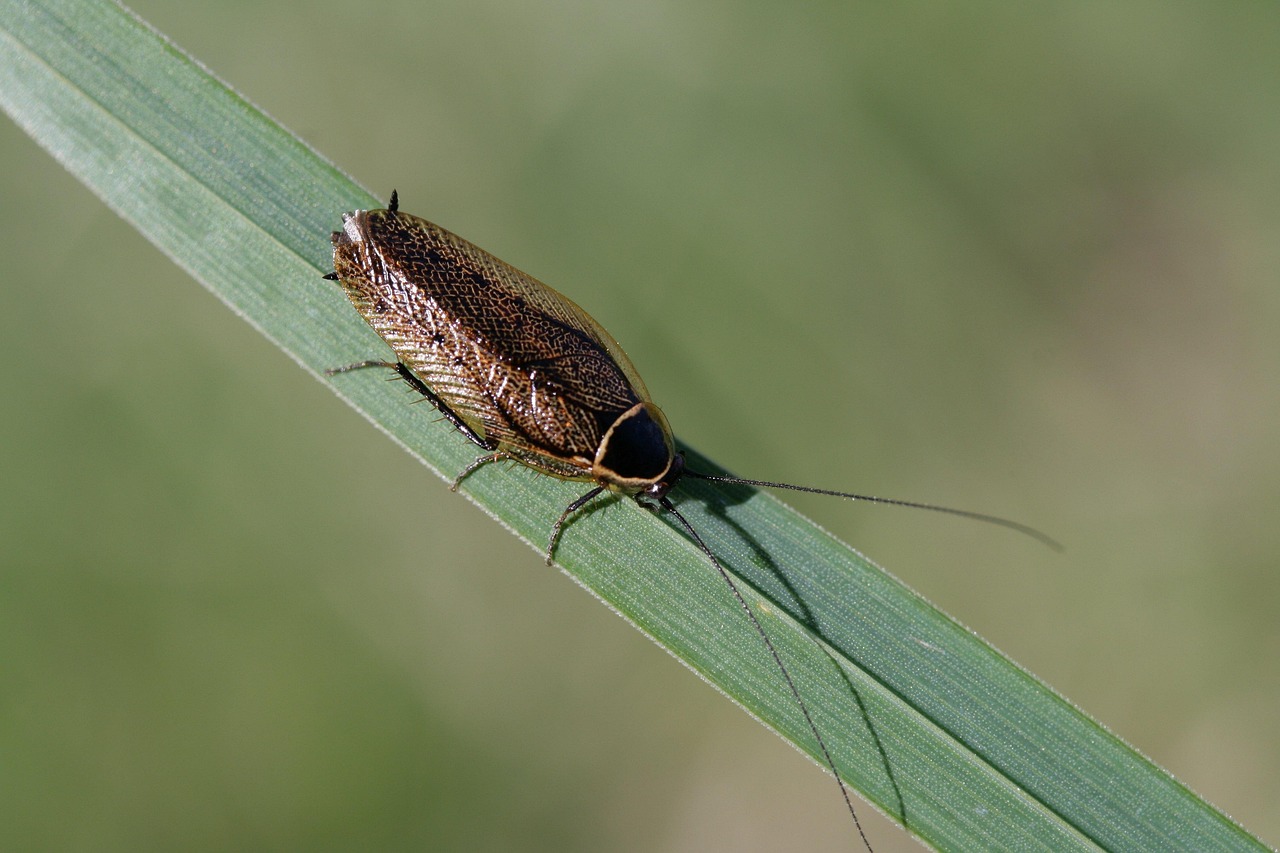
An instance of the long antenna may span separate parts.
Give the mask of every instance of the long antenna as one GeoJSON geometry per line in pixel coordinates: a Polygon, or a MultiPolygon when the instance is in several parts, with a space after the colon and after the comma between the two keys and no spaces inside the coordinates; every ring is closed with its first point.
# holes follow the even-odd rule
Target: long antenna
{"type": "Polygon", "coordinates": [[[1001,517],[932,504],[815,488],[784,483],[706,474],[685,468],[682,474],[699,479],[729,484],[737,484],[780,489],[838,497],[859,501],[939,512],[1005,527],[1035,539],[1056,552],[1061,552],[1065,549],[1057,540],[1032,527],[1001,517]]]}
{"type": "MultiPolygon", "coordinates": [[[[679,512],[668,498],[664,496],[660,498],[660,505],[677,519],[692,539],[707,557],[729,587],[761,638],[785,680],[800,708],[807,724],[819,747],[826,764],[834,776],[859,835],[869,853],[875,853],[860,822],[846,786],[839,774],[828,749],[792,677],[775,645],[764,630],[760,622],[729,574],[687,519],[679,512]]],[[[704,479],[718,479],[710,476],[704,479]]]]}

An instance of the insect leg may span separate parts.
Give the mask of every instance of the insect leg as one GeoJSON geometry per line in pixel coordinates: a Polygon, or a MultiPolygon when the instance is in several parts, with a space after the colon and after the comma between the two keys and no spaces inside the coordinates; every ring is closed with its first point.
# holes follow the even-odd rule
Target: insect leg
{"type": "Polygon", "coordinates": [[[553,555],[565,523],[569,516],[581,509],[586,504],[604,491],[604,487],[598,486],[583,495],[570,504],[562,513],[553,526],[545,556],[546,564],[551,566],[553,559],[553,555]]]}
{"type": "Polygon", "coordinates": [[[326,370],[325,375],[331,376],[362,369],[380,367],[395,370],[402,380],[429,402],[459,431],[472,442],[486,451],[496,450],[499,444],[496,440],[483,438],[477,433],[419,378],[403,362],[393,362],[370,360],[326,370]]]}
{"type": "Polygon", "coordinates": [[[455,478],[450,487],[450,491],[456,492],[463,481],[479,468],[489,463],[505,459],[514,460],[515,458],[510,453],[504,452],[498,452],[479,457],[471,463],[455,478]]]}

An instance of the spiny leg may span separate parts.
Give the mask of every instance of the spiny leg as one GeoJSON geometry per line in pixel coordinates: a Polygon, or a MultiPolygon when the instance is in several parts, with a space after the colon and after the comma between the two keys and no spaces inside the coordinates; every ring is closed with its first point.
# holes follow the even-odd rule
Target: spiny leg
{"type": "Polygon", "coordinates": [[[401,379],[435,407],[455,428],[476,445],[487,451],[497,450],[498,444],[496,440],[483,438],[472,428],[402,362],[368,360],[324,371],[327,377],[363,369],[379,367],[395,370],[401,379]]]}
{"type": "Polygon", "coordinates": [[[506,452],[498,452],[485,455],[477,458],[471,463],[455,478],[450,487],[451,491],[456,492],[463,481],[479,468],[489,463],[505,459],[515,461],[515,457],[506,452]]]}
{"type": "Polygon", "coordinates": [[[589,491],[567,506],[555,523],[552,528],[545,557],[546,564],[551,565],[553,561],[553,555],[565,523],[568,518],[604,491],[604,487],[598,486],[589,491]]]}

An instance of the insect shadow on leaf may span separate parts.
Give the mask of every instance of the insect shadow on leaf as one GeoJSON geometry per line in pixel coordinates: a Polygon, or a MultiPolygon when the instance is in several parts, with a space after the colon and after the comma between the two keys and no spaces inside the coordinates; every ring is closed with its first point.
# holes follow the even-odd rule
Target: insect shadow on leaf
{"type": "MultiPolygon", "coordinates": [[[[583,309],[555,290],[439,226],[400,211],[394,190],[386,209],[344,212],[342,230],[331,233],[334,270],[323,277],[339,283],[357,311],[394,351],[396,360],[368,360],[328,370],[329,377],[370,368],[390,369],[483,452],[454,479],[454,490],[477,469],[496,461],[511,461],[556,478],[591,483],[590,489],[568,505],[552,525],[544,558],[551,564],[564,527],[601,497],[630,497],[645,508],[672,518],[724,580],[782,675],[827,768],[831,771],[864,845],[871,849],[844,781],[788,666],[730,572],[668,495],[677,484],[689,478],[730,488],[783,489],[945,513],[1006,527],[1060,550],[1058,543],[1036,529],[999,517],[936,505],[703,472],[688,467],[661,409],[651,400],[645,384],[617,341],[583,309]]],[[[815,620],[765,550],[741,530],[771,574],[789,589],[790,614],[821,639],[815,620]]],[[[887,768],[890,763],[860,698],[842,669],[887,768]]],[[[890,771],[888,775],[901,806],[901,795],[890,771]]]]}

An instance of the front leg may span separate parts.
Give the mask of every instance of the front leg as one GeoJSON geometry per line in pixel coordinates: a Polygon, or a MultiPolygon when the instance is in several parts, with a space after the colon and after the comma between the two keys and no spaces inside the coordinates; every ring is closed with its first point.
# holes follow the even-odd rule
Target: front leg
{"type": "Polygon", "coordinates": [[[567,519],[578,511],[590,501],[605,491],[604,487],[598,486],[584,494],[569,505],[562,513],[553,526],[545,556],[546,565],[552,565],[554,553],[567,519]]]}

